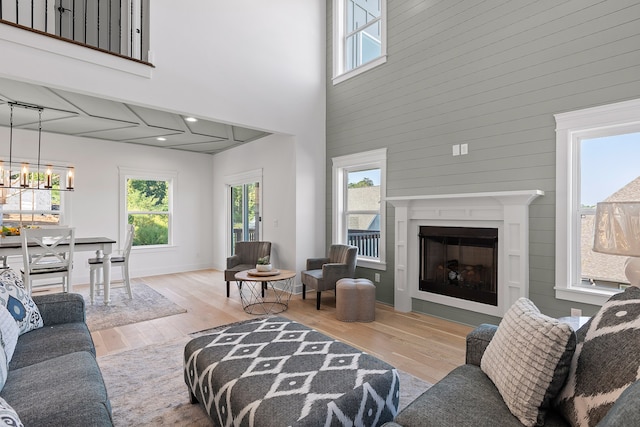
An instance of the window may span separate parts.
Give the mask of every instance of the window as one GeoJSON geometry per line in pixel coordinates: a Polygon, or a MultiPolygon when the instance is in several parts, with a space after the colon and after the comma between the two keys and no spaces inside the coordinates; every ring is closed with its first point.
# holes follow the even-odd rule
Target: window
{"type": "Polygon", "coordinates": [[[637,100],[556,115],[557,128],[556,249],[556,296],[561,299],[600,305],[611,295],[628,285],[624,272],[625,257],[596,253],[592,251],[594,235],[594,220],[596,203],[604,201],[628,201],[640,199],[640,169],[632,159],[640,158],[640,100],[637,100]]]}
{"type": "MultiPolygon", "coordinates": [[[[172,244],[172,192],[174,177],[165,175],[137,173],[128,172],[120,175],[123,185],[124,202],[126,219],[125,224],[133,224],[135,228],[133,246],[166,246],[172,244]]],[[[125,230],[126,226],[121,228],[125,230]]]]}
{"type": "Polygon", "coordinates": [[[229,187],[231,199],[230,205],[231,207],[231,254],[234,254],[236,242],[258,241],[260,232],[259,209],[259,191],[260,187],[259,182],[253,182],[251,183],[233,185],[229,187]]]}
{"type": "Polygon", "coordinates": [[[383,201],[386,194],[385,186],[386,182],[386,149],[333,158],[333,242],[353,245],[358,247],[358,266],[384,270],[386,266],[385,261],[385,205],[383,201]]]}
{"type": "Polygon", "coordinates": [[[334,0],[334,84],[386,62],[386,0],[334,0]]]}
{"type": "MultiPolygon", "coordinates": [[[[17,229],[24,226],[30,226],[59,225],[65,223],[64,216],[64,201],[68,193],[59,190],[61,175],[57,170],[47,176],[43,173],[39,174],[40,182],[36,171],[30,174],[31,185],[40,189],[30,188],[26,189],[22,188],[0,188],[0,210],[2,214],[0,220],[2,227],[2,234],[7,235],[17,234],[17,229]],[[50,185],[52,190],[45,190],[45,185],[50,185]]],[[[10,180],[14,186],[18,186],[21,176],[20,171],[12,171],[10,180]]],[[[5,171],[0,164],[0,173],[4,177],[5,171]]],[[[9,179],[7,174],[6,179],[9,179]]]]}
{"type": "Polygon", "coordinates": [[[260,201],[262,198],[262,169],[254,170],[228,176],[224,178],[227,189],[227,199],[229,203],[227,211],[228,225],[228,244],[227,249],[229,255],[234,255],[235,243],[239,241],[259,241],[261,237],[261,231],[260,227],[262,219],[260,201]]]}

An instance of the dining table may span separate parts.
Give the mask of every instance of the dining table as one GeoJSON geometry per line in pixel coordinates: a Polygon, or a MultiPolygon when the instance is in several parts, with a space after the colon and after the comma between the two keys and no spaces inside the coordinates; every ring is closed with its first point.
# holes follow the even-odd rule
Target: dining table
{"type": "MultiPolygon", "coordinates": [[[[85,251],[91,251],[96,252],[96,257],[103,257],[103,263],[104,303],[107,306],[110,302],[111,255],[113,251],[113,246],[117,241],[106,237],[76,237],[74,244],[74,252],[85,251]]],[[[22,242],[19,236],[5,237],[0,239],[0,257],[5,256],[9,256],[22,255],[22,242]]],[[[59,244],[63,246],[64,242],[59,244]]]]}

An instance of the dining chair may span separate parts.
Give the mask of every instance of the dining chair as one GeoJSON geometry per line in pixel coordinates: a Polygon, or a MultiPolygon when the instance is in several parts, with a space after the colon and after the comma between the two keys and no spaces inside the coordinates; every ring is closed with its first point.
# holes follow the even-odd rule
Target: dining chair
{"type": "MultiPolygon", "coordinates": [[[[21,234],[23,261],[22,275],[26,290],[30,294],[35,285],[33,281],[54,278],[61,278],[63,292],[72,292],[71,278],[75,240],[75,228],[57,227],[25,228],[21,230],[21,234]]],[[[57,283],[46,282],[36,286],[50,286],[57,283]]]]}
{"type": "MultiPolygon", "coordinates": [[[[121,251],[121,254],[117,256],[111,256],[110,260],[112,267],[120,267],[122,271],[122,286],[116,286],[126,288],[130,300],[133,298],[130,281],[129,270],[129,260],[135,232],[135,228],[133,224],[128,224],[125,244],[121,251]]],[[[93,305],[96,294],[100,294],[101,290],[104,286],[103,282],[99,281],[99,277],[104,277],[104,260],[102,256],[88,259],[90,270],[90,301],[93,305]]]]}

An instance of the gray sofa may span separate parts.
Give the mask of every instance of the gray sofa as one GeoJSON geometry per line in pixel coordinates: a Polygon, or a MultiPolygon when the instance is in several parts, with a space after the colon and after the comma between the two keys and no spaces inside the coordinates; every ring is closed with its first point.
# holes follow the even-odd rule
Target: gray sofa
{"type": "Polygon", "coordinates": [[[9,366],[9,371],[5,385],[0,394],[14,409],[25,426],[113,426],[111,409],[105,385],[95,357],[95,348],[89,331],[85,322],[85,305],[82,296],[76,294],[60,293],[32,297],[43,319],[44,327],[25,333],[19,337],[15,351],[9,366]]]}
{"type": "MultiPolygon", "coordinates": [[[[466,364],[455,369],[402,410],[391,423],[387,423],[384,427],[433,427],[437,426],[476,427],[488,426],[495,427],[522,427],[520,421],[512,415],[494,384],[479,367],[484,352],[496,331],[498,326],[484,324],[475,329],[466,338],[466,364]]],[[[598,425],[598,427],[625,427],[637,425],[640,415],[640,381],[635,381],[618,399],[598,425]]],[[[553,427],[570,425],[553,409],[549,409],[544,425],[553,427]]]]}

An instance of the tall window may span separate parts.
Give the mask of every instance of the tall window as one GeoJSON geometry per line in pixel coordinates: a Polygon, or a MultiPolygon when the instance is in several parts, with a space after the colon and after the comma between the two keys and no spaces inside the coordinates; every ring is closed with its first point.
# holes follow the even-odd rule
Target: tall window
{"type": "Polygon", "coordinates": [[[230,186],[231,204],[231,252],[233,255],[236,242],[249,241],[258,241],[260,232],[259,201],[259,182],[253,182],[244,184],[230,186]]]}
{"type": "Polygon", "coordinates": [[[383,200],[385,196],[386,162],[386,149],[333,158],[334,197],[333,210],[333,242],[353,245],[358,247],[358,266],[378,269],[386,269],[384,244],[385,240],[384,225],[385,204],[383,200]]]}
{"type": "Polygon", "coordinates": [[[234,255],[235,243],[243,241],[259,241],[261,237],[261,213],[260,208],[262,181],[262,169],[258,169],[224,177],[227,189],[227,195],[229,203],[228,208],[228,253],[234,255]]]}
{"type": "Polygon", "coordinates": [[[386,0],[334,0],[334,84],[338,82],[372,68],[386,61],[386,0]]]}
{"type": "Polygon", "coordinates": [[[607,297],[629,285],[624,273],[625,257],[593,252],[595,208],[598,202],[640,201],[640,167],[631,159],[640,158],[640,101],[631,101],[612,105],[556,115],[557,134],[556,267],[556,294],[558,298],[600,305],[607,297]]]}
{"type": "Polygon", "coordinates": [[[134,173],[128,172],[122,177],[125,199],[124,203],[126,220],[126,224],[133,224],[135,228],[133,246],[157,246],[170,245],[172,241],[172,192],[174,177],[164,175],[134,173]]]}

